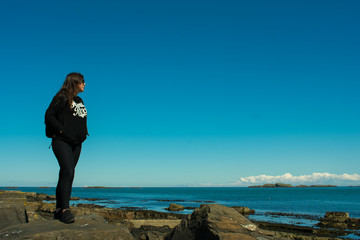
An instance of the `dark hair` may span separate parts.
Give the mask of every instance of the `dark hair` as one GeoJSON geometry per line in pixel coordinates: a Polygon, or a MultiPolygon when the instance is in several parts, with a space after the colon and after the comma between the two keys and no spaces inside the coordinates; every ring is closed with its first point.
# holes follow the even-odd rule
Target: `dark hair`
{"type": "Polygon", "coordinates": [[[77,95],[78,91],[78,84],[83,83],[84,83],[84,77],[83,75],[79,73],[73,72],[74,73],[69,73],[66,77],[64,82],[61,88],[58,93],[59,97],[65,97],[68,101],[70,109],[75,96],[77,95]]]}

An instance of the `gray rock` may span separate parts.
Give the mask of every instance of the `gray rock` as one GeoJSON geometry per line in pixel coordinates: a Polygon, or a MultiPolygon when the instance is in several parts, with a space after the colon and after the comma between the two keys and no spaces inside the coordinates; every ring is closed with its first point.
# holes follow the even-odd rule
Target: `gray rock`
{"type": "Polygon", "coordinates": [[[169,211],[182,211],[184,210],[184,206],[178,204],[172,203],[171,203],[167,209],[169,211]]]}
{"type": "Polygon", "coordinates": [[[179,225],[175,227],[171,233],[164,238],[167,240],[204,240],[202,239],[211,240],[232,240],[239,239],[248,240],[265,239],[269,240],[284,239],[280,237],[275,237],[273,232],[261,230],[254,224],[234,209],[225,206],[214,204],[210,204],[206,205],[201,205],[201,207],[195,210],[187,219],[183,219],[179,225]]]}
{"type": "Polygon", "coordinates": [[[232,206],[234,207],[230,207],[232,208],[239,212],[239,213],[243,215],[248,215],[256,213],[254,212],[256,211],[247,207],[241,206],[232,206]]]}
{"type": "Polygon", "coordinates": [[[0,207],[0,230],[3,229],[7,228],[7,227],[24,223],[28,222],[27,221],[27,217],[25,207],[20,205],[18,206],[14,205],[16,206],[3,207],[0,207]]]}
{"type": "Polygon", "coordinates": [[[325,216],[320,221],[317,225],[317,226],[322,227],[340,229],[350,229],[359,230],[360,228],[360,219],[356,218],[351,218],[347,212],[326,212],[325,216]]]}
{"type": "Polygon", "coordinates": [[[10,226],[11,226],[28,222],[25,205],[26,201],[26,194],[23,193],[18,191],[1,191],[0,189],[0,230],[10,226]]]}
{"type": "Polygon", "coordinates": [[[348,218],[349,220],[349,213],[345,212],[326,212],[324,219],[328,220],[326,221],[335,222],[345,222],[348,218]]]}
{"type": "Polygon", "coordinates": [[[23,224],[14,226],[0,232],[0,239],[8,239],[12,240],[17,239],[29,239],[43,240],[62,239],[73,240],[84,239],[85,240],[102,239],[133,240],[132,236],[127,228],[123,226],[116,226],[89,219],[77,219],[75,223],[71,224],[65,224],[56,220],[46,220],[23,224]]]}
{"type": "Polygon", "coordinates": [[[148,226],[142,226],[139,228],[133,228],[131,231],[132,236],[137,240],[163,240],[165,235],[167,235],[171,230],[168,226],[158,227],[152,226],[146,225],[148,226]]]}
{"type": "Polygon", "coordinates": [[[45,203],[41,201],[33,201],[38,198],[47,199],[46,195],[39,194],[38,196],[34,193],[25,193],[17,191],[0,191],[0,239],[7,239],[11,240],[20,239],[76,239],[107,239],[134,240],[128,229],[124,226],[108,224],[104,217],[94,212],[75,216],[76,220],[74,224],[65,224],[57,220],[52,220],[54,204],[45,203]]]}

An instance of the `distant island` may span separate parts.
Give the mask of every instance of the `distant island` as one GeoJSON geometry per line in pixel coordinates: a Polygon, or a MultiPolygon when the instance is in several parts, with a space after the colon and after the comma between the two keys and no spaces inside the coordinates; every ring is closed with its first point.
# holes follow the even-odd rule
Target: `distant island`
{"type": "MultiPolygon", "coordinates": [[[[88,189],[121,189],[126,187],[112,187],[98,186],[97,186],[86,186],[81,188],[88,189]]],[[[141,187],[127,187],[128,188],[137,189],[141,189],[141,187]]]]}
{"type": "Polygon", "coordinates": [[[294,186],[290,184],[278,183],[274,183],[276,184],[268,184],[252,186],[249,186],[249,188],[306,188],[323,187],[338,187],[335,185],[300,185],[294,186]]]}

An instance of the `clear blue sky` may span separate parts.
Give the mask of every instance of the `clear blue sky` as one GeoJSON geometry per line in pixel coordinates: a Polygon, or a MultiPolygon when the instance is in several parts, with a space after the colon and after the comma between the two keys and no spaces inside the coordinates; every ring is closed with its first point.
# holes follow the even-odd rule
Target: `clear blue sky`
{"type": "Polygon", "coordinates": [[[83,150],[76,172],[74,186],[96,185],[113,186],[210,186],[249,185],[246,181],[239,179],[265,175],[275,180],[289,172],[294,178],[305,175],[310,179],[317,173],[329,173],[329,178],[321,177],[312,183],[330,182],[337,184],[360,185],[360,43],[360,1],[341,1],[322,0],[296,1],[280,0],[230,1],[88,1],[37,1],[14,0],[0,2],[0,45],[1,87],[0,102],[2,111],[0,121],[0,186],[56,186],[58,171],[57,161],[49,147],[51,140],[45,137],[44,113],[55,93],[59,90],[67,74],[74,71],[83,73],[86,80],[86,91],[81,94],[88,111],[88,124],[90,136],[83,145],[83,150]],[[345,174],[351,175],[351,180],[343,182],[345,174]]]}

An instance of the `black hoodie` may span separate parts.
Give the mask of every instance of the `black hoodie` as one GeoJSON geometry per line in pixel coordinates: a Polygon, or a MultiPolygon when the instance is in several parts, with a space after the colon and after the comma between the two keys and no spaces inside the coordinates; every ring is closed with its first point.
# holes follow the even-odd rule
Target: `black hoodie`
{"type": "Polygon", "coordinates": [[[71,109],[66,96],[62,94],[57,94],[53,99],[45,113],[46,135],[48,137],[61,139],[71,143],[77,144],[82,143],[86,139],[88,134],[87,125],[87,111],[81,98],[77,96],[75,96],[72,103],[71,109]]]}

